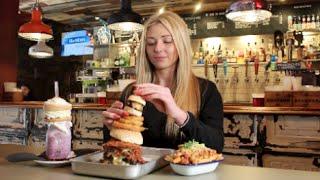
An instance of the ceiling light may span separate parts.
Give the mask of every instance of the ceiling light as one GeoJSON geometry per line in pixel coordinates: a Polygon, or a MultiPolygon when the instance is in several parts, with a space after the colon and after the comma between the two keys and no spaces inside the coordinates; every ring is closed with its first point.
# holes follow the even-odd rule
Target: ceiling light
{"type": "Polygon", "coordinates": [[[110,16],[107,21],[108,25],[108,28],[111,30],[126,31],[142,31],[144,26],[140,23],[142,23],[142,17],[138,14],[136,12],[132,11],[131,2],[131,0],[121,0],[121,8],[119,13],[115,13],[110,16]]]}
{"type": "Polygon", "coordinates": [[[262,21],[268,19],[272,16],[272,14],[270,10],[272,6],[269,6],[265,0],[240,0],[231,4],[229,8],[227,9],[226,13],[226,17],[231,20],[236,22],[253,23],[261,22],[262,21]]]}
{"type": "Polygon", "coordinates": [[[38,43],[37,44],[30,47],[29,50],[28,54],[32,57],[37,58],[49,58],[53,56],[53,49],[50,47],[46,45],[45,41],[38,41],[38,43]]]}
{"type": "Polygon", "coordinates": [[[196,4],[195,7],[195,12],[199,11],[200,10],[202,6],[201,2],[200,2],[196,4]]]}
{"type": "Polygon", "coordinates": [[[163,7],[159,9],[159,14],[160,14],[164,13],[165,9],[164,7],[163,7]]]}
{"type": "Polygon", "coordinates": [[[33,7],[32,10],[31,15],[32,13],[30,22],[28,22],[20,26],[18,34],[21,37],[28,40],[36,41],[40,41],[49,40],[53,38],[53,33],[51,27],[47,25],[42,22],[42,15],[41,8],[38,2],[38,0],[36,0],[36,2],[33,7]]]}

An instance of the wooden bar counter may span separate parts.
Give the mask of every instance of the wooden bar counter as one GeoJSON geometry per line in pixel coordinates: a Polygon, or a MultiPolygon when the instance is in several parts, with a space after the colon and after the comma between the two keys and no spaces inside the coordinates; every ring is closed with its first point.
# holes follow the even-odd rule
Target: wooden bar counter
{"type": "MultiPolygon", "coordinates": [[[[320,115],[320,106],[318,107],[256,107],[252,106],[249,104],[225,104],[224,107],[224,112],[227,113],[259,114],[284,114],[289,115],[287,114],[300,115],[320,115]]],[[[10,107],[31,108],[42,108],[43,106],[43,102],[41,101],[25,101],[21,102],[0,102],[0,108],[3,107],[10,107]]],[[[110,106],[113,101],[114,100],[108,100],[106,105],[101,104],[87,103],[74,103],[73,105],[73,109],[78,109],[99,110],[104,110],[107,108],[106,107],[110,106]]]]}
{"type": "MultiPolygon", "coordinates": [[[[294,107],[254,107],[249,104],[224,104],[224,131],[225,141],[223,153],[225,158],[224,164],[240,165],[257,167],[269,167],[285,169],[292,169],[312,171],[320,171],[320,107],[316,108],[294,107]]],[[[0,102],[0,144],[10,143],[11,144],[21,144],[33,147],[44,148],[45,144],[46,124],[42,107],[44,102],[31,102],[18,103],[10,102],[0,102]]],[[[101,113],[114,101],[109,99],[106,105],[96,104],[73,104],[72,117],[72,145],[73,149],[81,149],[86,148],[99,149],[103,143],[103,117],[101,113]]]]}

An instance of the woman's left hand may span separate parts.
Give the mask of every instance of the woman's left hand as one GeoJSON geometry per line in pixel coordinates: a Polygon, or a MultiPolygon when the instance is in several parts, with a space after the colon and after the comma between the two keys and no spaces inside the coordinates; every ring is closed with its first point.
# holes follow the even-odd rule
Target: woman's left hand
{"type": "Polygon", "coordinates": [[[178,107],[173,97],[169,88],[162,86],[150,83],[147,83],[143,84],[139,84],[135,85],[136,89],[135,91],[134,89],[134,94],[138,95],[145,99],[145,100],[150,102],[161,112],[162,112],[175,119],[178,124],[183,124],[183,122],[179,122],[185,120],[187,116],[185,112],[178,107]]]}

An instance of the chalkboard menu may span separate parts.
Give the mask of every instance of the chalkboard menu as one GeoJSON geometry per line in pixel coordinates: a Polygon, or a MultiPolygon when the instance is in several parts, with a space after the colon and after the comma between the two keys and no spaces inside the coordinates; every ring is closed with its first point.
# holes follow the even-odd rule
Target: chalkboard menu
{"type": "Polygon", "coordinates": [[[206,12],[192,15],[188,14],[182,15],[183,18],[187,24],[191,34],[191,38],[195,39],[199,38],[216,37],[238,36],[245,35],[273,34],[277,29],[285,33],[288,29],[288,16],[301,15],[306,15],[311,14],[320,15],[320,2],[315,2],[313,3],[307,3],[295,5],[290,5],[274,6],[272,9],[272,17],[264,22],[253,24],[240,23],[236,23],[230,20],[225,17],[225,11],[206,12]]]}

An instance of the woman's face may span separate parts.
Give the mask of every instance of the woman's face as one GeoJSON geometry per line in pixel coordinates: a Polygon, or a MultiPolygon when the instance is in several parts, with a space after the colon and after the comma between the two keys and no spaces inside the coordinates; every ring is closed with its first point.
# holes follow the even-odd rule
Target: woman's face
{"type": "Polygon", "coordinates": [[[162,70],[170,68],[175,68],[175,65],[178,59],[178,53],[172,37],[168,30],[160,23],[156,23],[148,28],[146,36],[146,48],[147,56],[149,60],[154,66],[157,70],[162,70]]]}

